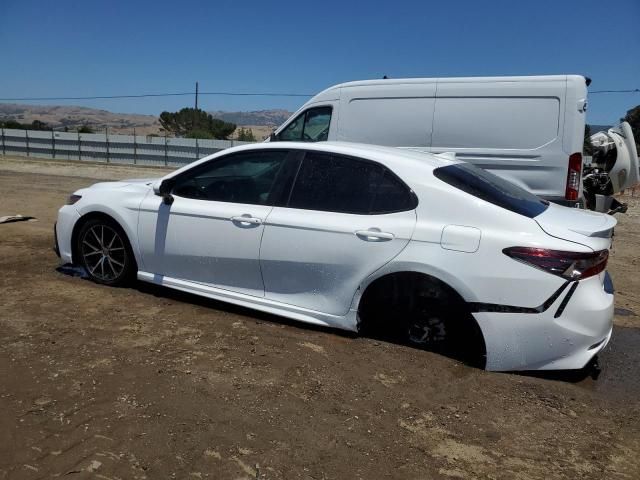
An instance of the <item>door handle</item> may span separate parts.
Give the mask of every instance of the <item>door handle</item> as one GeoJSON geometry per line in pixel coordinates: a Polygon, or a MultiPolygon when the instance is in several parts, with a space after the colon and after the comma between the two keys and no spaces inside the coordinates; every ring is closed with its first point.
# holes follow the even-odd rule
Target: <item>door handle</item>
{"type": "Polygon", "coordinates": [[[262,223],[262,219],[254,217],[248,216],[243,216],[234,216],[229,219],[233,222],[248,224],[257,225],[258,225],[262,223]]]}
{"type": "Polygon", "coordinates": [[[354,232],[356,236],[364,240],[373,241],[393,240],[396,236],[392,233],[384,232],[377,230],[369,229],[371,230],[359,230],[354,232]]]}

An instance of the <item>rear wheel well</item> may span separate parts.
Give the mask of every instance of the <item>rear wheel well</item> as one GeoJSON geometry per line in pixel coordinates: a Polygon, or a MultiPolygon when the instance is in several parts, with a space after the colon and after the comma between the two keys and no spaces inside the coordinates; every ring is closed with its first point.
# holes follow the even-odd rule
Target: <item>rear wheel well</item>
{"type": "Polygon", "coordinates": [[[367,286],[361,297],[358,308],[359,328],[363,334],[378,337],[392,338],[423,348],[440,352],[478,366],[483,366],[486,355],[485,343],[481,331],[466,302],[456,290],[438,278],[423,273],[407,271],[391,273],[377,279],[367,286]],[[416,329],[424,329],[423,342],[416,336],[416,329]]]}
{"type": "Polygon", "coordinates": [[[78,252],[78,236],[84,225],[89,221],[95,219],[103,219],[110,223],[114,224],[116,226],[121,230],[128,245],[132,260],[133,260],[135,269],[137,270],[136,260],[132,250],[131,241],[127,234],[118,221],[108,214],[101,212],[91,212],[84,215],[78,220],[74,226],[71,239],[72,260],[72,264],[79,265],[78,252]]]}

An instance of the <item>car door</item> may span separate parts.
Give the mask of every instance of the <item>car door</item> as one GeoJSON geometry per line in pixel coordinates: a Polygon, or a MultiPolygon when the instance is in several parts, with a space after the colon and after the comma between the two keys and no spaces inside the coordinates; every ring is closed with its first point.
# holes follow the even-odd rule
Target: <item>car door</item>
{"type": "Polygon", "coordinates": [[[265,298],[311,310],[334,315],[346,315],[359,284],[366,278],[401,252],[410,239],[416,223],[416,197],[404,183],[384,167],[376,163],[350,157],[307,151],[301,164],[288,199],[283,205],[275,206],[268,217],[263,236],[260,259],[265,287],[265,298]]]}
{"type": "Polygon", "coordinates": [[[199,165],[172,179],[174,184],[171,193],[173,201],[170,205],[151,192],[144,200],[141,206],[138,231],[143,265],[147,272],[253,295],[264,296],[264,289],[259,262],[260,241],[264,230],[263,223],[271,210],[270,200],[276,180],[288,154],[287,150],[261,150],[230,154],[199,165]]]}

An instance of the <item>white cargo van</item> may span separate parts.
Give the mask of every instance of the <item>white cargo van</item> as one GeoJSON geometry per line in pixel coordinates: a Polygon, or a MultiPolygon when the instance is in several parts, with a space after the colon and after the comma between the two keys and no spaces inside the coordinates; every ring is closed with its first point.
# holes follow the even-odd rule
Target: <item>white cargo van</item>
{"type": "MultiPolygon", "coordinates": [[[[489,170],[551,201],[569,205],[577,204],[582,195],[582,158],[587,100],[587,79],[578,75],[546,76],[439,78],[387,79],[350,82],[331,87],[314,96],[271,136],[270,141],[318,141],[331,140],[357,142],[421,150],[435,153],[452,152],[459,158],[489,170]]],[[[623,189],[632,186],[622,181],[618,188],[623,189]]],[[[637,156],[632,160],[637,171],[637,156]]]]}

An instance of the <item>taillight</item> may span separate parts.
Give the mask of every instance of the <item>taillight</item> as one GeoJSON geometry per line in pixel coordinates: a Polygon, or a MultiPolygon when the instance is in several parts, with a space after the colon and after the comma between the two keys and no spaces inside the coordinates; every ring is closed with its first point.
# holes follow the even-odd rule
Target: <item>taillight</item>
{"type": "Polygon", "coordinates": [[[578,198],[581,178],[582,160],[582,153],[574,153],[570,155],[567,176],[565,196],[566,200],[577,200],[578,198]]]}
{"type": "Polygon", "coordinates": [[[503,249],[503,253],[514,259],[556,275],[560,276],[569,280],[580,280],[598,274],[603,271],[606,267],[609,251],[605,250],[589,253],[583,253],[553,250],[539,248],[523,247],[511,247],[503,249]]]}

